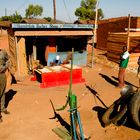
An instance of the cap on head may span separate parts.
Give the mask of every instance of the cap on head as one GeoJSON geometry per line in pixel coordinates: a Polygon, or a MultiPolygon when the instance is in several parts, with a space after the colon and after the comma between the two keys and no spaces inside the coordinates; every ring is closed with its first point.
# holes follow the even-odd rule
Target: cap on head
{"type": "Polygon", "coordinates": [[[56,55],[56,60],[60,60],[60,56],[58,55],[56,55]]]}

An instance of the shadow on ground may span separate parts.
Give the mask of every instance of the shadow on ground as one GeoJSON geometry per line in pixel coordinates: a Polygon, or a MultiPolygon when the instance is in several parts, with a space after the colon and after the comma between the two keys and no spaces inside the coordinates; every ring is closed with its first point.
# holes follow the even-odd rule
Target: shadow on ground
{"type": "Polygon", "coordinates": [[[9,91],[5,93],[5,107],[7,108],[9,103],[13,98],[13,96],[18,92],[16,91],[15,91],[11,89],[9,91]]]}
{"type": "MultiPolygon", "coordinates": [[[[133,86],[134,87],[138,88],[138,87],[129,82],[125,81],[126,84],[129,85],[133,86]]],[[[118,78],[114,76],[111,77],[118,81],[118,78]]]]}
{"type": "MultiPolygon", "coordinates": [[[[115,87],[118,86],[118,78],[114,76],[111,76],[112,78],[109,77],[107,75],[104,75],[105,74],[99,73],[99,75],[107,81],[108,83],[112,84],[113,86],[115,86],[115,87]],[[113,79],[115,79],[115,81],[113,79]],[[112,78],[114,78],[112,79],[112,78]]],[[[125,81],[125,83],[126,85],[130,85],[136,88],[138,88],[137,86],[134,85],[132,83],[125,81]]]]}
{"type": "Polygon", "coordinates": [[[92,110],[97,112],[97,115],[100,123],[102,127],[105,127],[105,125],[102,120],[102,117],[106,110],[106,108],[103,108],[99,106],[96,106],[92,108],[92,110]]]}
{"type": "Polygon", "coordinates": [[[69,133],[70,131],[70,125],[65,121],[64,120],[55,110],[54,106],[52,101],[50,99],[50,102],[52,106],[54,114],[54,117],[48,119],[58,119],[58,120],[62,126],[64,126],[68,131],[69,133]]]}
{"type": "Polygon", "coordinates": [[[88,90],[103,104],[104,107],[105,105],[105,108],[108,108],[105,104],[100,98],[98,93],[96,92],[98,91],[96,91],[91,87],[89,85],[85,85],[88,90]]]}
{"type": "MultiPolygon", "coordinates": [[[[126,112],[122,117],[122,119],[121,117],[117,124],[113,124],[117,126],[118,126],[118,127],[123,125],[123,126],[136,130],[140,131],[140,128],[136,127],[134,124],[134,123],[131,118],[129,113],[128,108],[126,112]]],[[[107,108],[103,108],[99,106],[95,106],[94,108],[93,106],[93,110],[97,112],[97,115],[100,123],[102,127],[106,127],[108,125],[104,125],[106,124],[102,121],[102,117],[107,110],[107,108]]],[[[112,110],[111,114],[112,113],[111,115],[113,115],[113,113],[116,113],[112,111],[114,110],[112,110]]],[[[111,106],[115,103],[114,101],[111,106]]],[[[109,125],[112,123],[108,124],[109,125]]]]}
{"type": "MultiPolygon", "coordinates": [[[[114,86],[118,86],[118,82],[117,82],[113,80],[109,77],[108,76],[101,73],[99,73],[100,76],[106,80],[106,81],[114,86]]],[[[116,79],[115,78],[115,80],[116,80],[116,79]]]]}
{"type": "MultiPolygon", "coordinates": [[[[71,126],[66,121],[64,121],[64,119],[56,112],[52,101],[50,100],[50,103],[51,103],[53,110],[54,113],[54,117],[48,119],[58,119],[59,122],[60,122],[60,123],[63,127],[65,127],[69,133],[69,134],[71,134],[71,126]]],[[[76,130],[76,134],[77,134],[77,140],[81,140],[81,135],[80,134],[82,133],[83,134],[83,133],[76,130]]],[[[84,138],[84,140],[89,140],[91,138],[90,136],[86,138],[84,138]]],[[[80,126],[79,126],[80,127],[80,126]]],[[[76,129],[77,129],[77,128],[76,129]]]]}
{"type": "MultiPolygon", "coordinates": [[[[102,122],[102,117],[106,111],[109,107],[107,107],[103,101],[99,98],[99,94],[91,87],[87,85],[86,84],[86,88],[89,89],[92,94],[102,103],[105,108],[98,106],[93,107],[92,110],[97,112],[97,115],[100,123],[102,127],[105,127],[105,125],[103,121],[102,122]]],[[[123,124],[120,125],[124,125],[126,127],[140,131],[139,130],[139,128],[135,127],[133,122],[129,115],[129,113],[127,110],[126,116],[123,117],[126,117],[126,122],[123,124]]],[[[126,84],[131,84],[129,83],[128,83],[126,84]]],[[[114,103],[113,101],[112,105],[114,103]]],[[[119,127],[120,126],[116,125],[117,126],[119,127]]]]}
{"type": "Polygon", "coordinates": [[[105,104],[100,98],[98,93],[91,87],[87,85],[85,85],[86,87],[94,96],[96,98],[102,103],[105,108],[103,108],[99,106],[97,106],[93,107],[93,110],[97,112],[97,115],[99,120],[102,127],[104,127],[104,124],[102,120],[102,117],[106,110],[108,108],[105,104]]]}

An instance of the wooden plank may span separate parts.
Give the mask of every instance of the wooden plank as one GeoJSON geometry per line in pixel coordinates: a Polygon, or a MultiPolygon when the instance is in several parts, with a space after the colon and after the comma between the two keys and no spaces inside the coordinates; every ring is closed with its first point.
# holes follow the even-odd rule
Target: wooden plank
{"type": "Polygon", "coordinates": [[[129,55],[131,56],[129,57],[136,57],[140,56],[140,53],[133,53],[129,55]]]}
{"type": "Polygon", "coordinates": [[[106,44],[108,45],[106,46],[111,48],[113,46],[120,48],[124,48],[122,47],[124,44],[124,42],[119,43],[117,42],[109,42],[106,44]]]}
{"type": "Polygon", "coordinates": [[[110,58],[108,56],[108,60],[112,61],[116,63],[119,63],[120,61],[116,59],[110,58]]]}
{"type": "MultiPolygon", "coordinates": [[[[108,60],[115,62],[119,62],[120,60],[120,56],[122,52],[122,47],[125,45],[127,45],[127,41],[128,35],[127,33],[110,33],[108,34],[107,45],[107,56],[108,60]]],[[[130,54],[129,65],[136,66],[137,64],[137,60],[139,55],[140,57],[140,53],[136,53],[139,52],[140,52],[140,45],[139,47],[140,41],[140,37],[136,36],[131,36],[135,34],[130,32],[129,36],[130,38],[130,50],[132,50],[132,54],[130,54]]]]}
{"type": "Polygon", "coordinates": [[[110,37],[106,40],[109,41],[121,43],[126,43],[127,42],[126,38],[118,38],[110,37]]]}
{"type": "Polygon", "coordinates": [[[107,53],[107,57],[118,59],[120,59],[120,55],[111,53],[107,53]]]}
{"type": "Polygon", "coordinates": [[[61,139],[66,140],[71,140],[72,139],[69,132],[66,128],[62,127],[57,127],[59,128],[55,128],[51,130],[56,133],[61,139]]]}
{"type": "Polygon", "coordinates": [[[114,46],[111,46],[107,48],[108,52],[113,52],[114,54],[114,52],[118,54],[121,54],[122,53],[122,49],[118,47],[114,46]]]}
{"type": "Polygon", "coordinates": [[[132,37],[140,37],[140,32],[130,32],[129,36],[132,37]]]}
{"type": "Polygon", "coordinates": [[[77,36],[82,35],[92,35],[93,37],[93,31],[92,30],[88,30],[82,31],[80,30],[76,31],[78,30],[72,31],[68,30],[62,31],[56,31],[52,30],[54,31],[15,31],[15,36],[65,36],[70,35],[68,36],[73,35],[79,35],[77,36]]]}

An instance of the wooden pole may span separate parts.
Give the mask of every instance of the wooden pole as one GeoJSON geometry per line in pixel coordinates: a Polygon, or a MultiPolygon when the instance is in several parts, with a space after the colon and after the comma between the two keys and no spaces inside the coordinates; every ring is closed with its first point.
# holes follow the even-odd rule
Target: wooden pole
{"type": "Polygon", "coordinates": [[[56,23],[56,0],[53,0],[53,4],[54,14],[54,23],[56,23]]]}
{"type": "Polygon", "coordinates": [[[127,39],[127,49],[129,52],[130,48],[130,36],[129,38],[130,30],[131,18],[130,13],[128,16],[128,25],[127,36],[128,34],[127,39]]]}
{"type": "Polygon", "coordinates": [[[2,34],[2,27],[0,28],[1,32],[1,36],[2,34]]]}
{"type": "Polygon", "coordinates": [[[93,41],[92,54],[92,62],[91,66],[93,69],[93,62],[94,52],[94,48],[97,42],[97,26],[98,14],[98,10],[99,0],[97,0],[96,6],[96,10],[95,21],[94,34],[93,41]]]}
{"type": "Polygon", "coordinates": [[[20,72],[20,68],[19,55],[19,50],[17,40],[18,40],[16,36],[15,38],[16,50],[16,55],[17,59],[16,57],[17,63],[16,61],[17,65],[17,69],[18,75],[20,77],[21,76],[20,72]]]}
{"type": "Polygon", "coordinates": [[[5,16],[7,16],[7,8],[5,8],[5,16]]]}
{"type": "Polygon", "coordinates": [[[34,44],[33,47],[33,60],[37,60],[37,48],[34,44]]]}

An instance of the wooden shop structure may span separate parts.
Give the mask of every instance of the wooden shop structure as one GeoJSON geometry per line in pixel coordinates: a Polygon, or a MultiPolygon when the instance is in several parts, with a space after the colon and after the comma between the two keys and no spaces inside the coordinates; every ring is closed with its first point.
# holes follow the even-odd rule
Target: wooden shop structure
{"type": "Polygon", "coordinates": [[[28,71],[33,65],[34,60],[38,60],[43,66],[49,66],[50,62],[54,59],[58,52],[60,56],[63,60],[67,57],[67,53],[70,52],[72,47],[74,48],[74,64],[77,65],[86,65],[87,63],[87,47],[89,38],[93,38],[93,30],[94,26],[93,25],[89,25],[67,24],[40,24],[16,23],[12,23],[11,26],[8,31],[9,42],[9,46],[12,58],[19,76],[23,76],[28,74],[28,71]]]}

